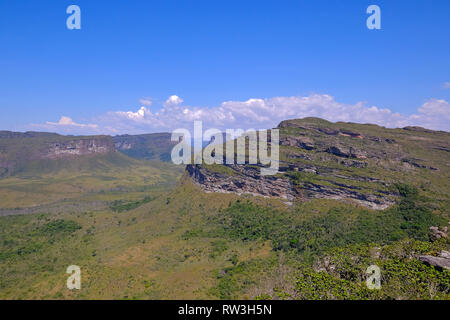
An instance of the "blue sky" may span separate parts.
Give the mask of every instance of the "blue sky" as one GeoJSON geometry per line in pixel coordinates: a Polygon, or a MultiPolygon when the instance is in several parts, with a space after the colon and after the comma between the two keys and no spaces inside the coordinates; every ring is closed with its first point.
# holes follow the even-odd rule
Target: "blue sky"
{"type": "Polygon", "coordinates": [[[256,127],[273,126],[282,117],[321,116],[329,119],[377,123],[388,127],[415,124],[449,131],[450,71],[450,1],[402,0],[289,1],[217,0],[165,1],[2,0],[0,7],[0,130],[38,130],[68,133],[134,133],[170,130],[196,119],[210,122],[212,126],[256,127]],[[66,29],[66,9],[71,3],[81,7],[82,30],[66,29]],[[372,4],[380,5],[382,30],[369,30],[366,26],[366,8],[372,4]]]}

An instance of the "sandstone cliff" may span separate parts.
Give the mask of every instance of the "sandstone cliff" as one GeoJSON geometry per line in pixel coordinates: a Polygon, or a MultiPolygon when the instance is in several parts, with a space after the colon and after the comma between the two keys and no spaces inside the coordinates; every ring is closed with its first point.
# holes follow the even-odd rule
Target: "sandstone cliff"
{"type": "Polygon", "coordinates": [[[5,131],[0,131],[0,175],[14,172],[24,167],[39,161],[47,160],[72,159],[83,156],[92,156],[116,152],[112,138],[108,136],[66,136],[50,133],[29,132],[21,133],[5,131]]]}
{"type": "Polygon", "coordinates": [[[422,187],[423,191],[428,192],[438,199],[447,197],[443,192],[450,179],[450,133],[434,131],[421,128],[388,129],[380,126],[345,123],[334,123],[315,118],[282,121],[278,127],[280,131],[280,170],[276,176],[260,176],[258,167],[251,165],[188,165],[187,171],[194,181],[207,192],[231,192],[239,194],[245,193],[269,197],[277,197],[285,199],[289,202],[321,198],[355,202],[372,209],[385,209],[394,204],[399,196],[395,183],[402,182],[422,187]]]}

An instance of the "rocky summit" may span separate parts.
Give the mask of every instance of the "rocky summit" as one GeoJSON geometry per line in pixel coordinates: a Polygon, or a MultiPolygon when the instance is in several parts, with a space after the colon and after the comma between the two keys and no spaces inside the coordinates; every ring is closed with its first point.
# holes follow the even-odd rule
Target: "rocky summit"
{"type": "Polygon", "coordinates": [[[306,118],[282,121],[277,127],[280,131],[280,172],[274,176],[261,176],[258,167],[254,165],[188,165],[187,172],[204,191],[257,195],[267,197],[276,197],[284,199],[289,203],[317,198],[321,198],[355,202],[366,207],[379,210],[385,209],[397,202],[399,192],[395,185],[400,182],[421,186],[422,190],[431,194],[438,201],[447,201],[447,194],[442,190],[448,190],[450,166],[450,133],[430,130],[418,127],[407,127],[399,129],[390,129],[370,124],[360,124],[339,122],[335,123],[316,118],[306,118]]]}

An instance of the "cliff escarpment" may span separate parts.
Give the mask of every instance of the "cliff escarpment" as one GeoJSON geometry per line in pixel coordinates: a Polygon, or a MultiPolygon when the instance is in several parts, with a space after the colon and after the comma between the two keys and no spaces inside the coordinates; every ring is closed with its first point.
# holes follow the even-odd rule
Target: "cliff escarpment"
{"type": "Polygon", "coordinates": [[[450,178],[450,133],[415,127],[408,127],[401,129],[389,129],[375,125],[338,122],[334,123],[316,118],[306,118],[282,121],[278,127],[280,134],[280,168],[278,174],[271,176],[261,176],[259,168],[254,165],[188,165],[187,171],[194,181],[206,192],[244,193],[268,197],[277,197],[291,201],[305,201],[317,198],[351,201],[372,209],[385,209],[396,203],[399,193],[396,187],[397,183],[407,183],[418,187],[446,205],[448,201],[444,190],[448,190],[450,178]]]}
{"type": "Polygon", "coordinates": [[[103,155],[115,152],[114,142],[110,136],[66,136],[50,133],[31,132],[21,133],[5,131],[0,131],[0,174],[10,174],[30,165],[47,160],[61,160],[65,159],[69,160],[84,156],[90,156],[103,155]]]}

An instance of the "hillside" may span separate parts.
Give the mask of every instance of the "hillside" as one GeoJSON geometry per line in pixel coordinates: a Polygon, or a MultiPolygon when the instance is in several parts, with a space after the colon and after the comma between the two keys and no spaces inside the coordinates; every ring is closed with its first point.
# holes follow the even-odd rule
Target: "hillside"
{"type": "Polygon", "coordinates": [[[275,176],[261,177],[259,168],[253,165],[228,165],[224,166],[212,165],[188,166],[187,171],[205,191],[243,193],[282,198],[288,201],[304,201],[316,198],[344,200],[351,200],[363,206],[375,209],[386,209],[398,201],[400,195],[394,184],[399,182],[414,185],[434,199],[435,205],[446,211],[449,206],[448,190],[450,190],[450,133],[434,131],[415,127],[409,127],[401,129],[388,129],[380,126],[348,123],[333,123],[317,118],[282,121],[278,127],[280,131],[280,173],[275,176]]]}
{"type": "Polygon", "coordinates": [[[122,200],[111,201],[109,207],[74,211],[67,210],[1,217],[0,232],[0,298],[45,299],[313,299],[450,299],[450,272],[437,269],[420,261],[419,256],[436,256],[443,250],[449,250],[450,244],[445,238],[432,242],[428,238],[428,226],[448,223],[432,217],[422,199],[411,200],[411,195],[405,195],[404,208],[386,211],[363,210],[359,207],[331,200],[319,199],[288,207],[281,200],[232,194],[204,193],[187,178],[171,191],[157,194],[150,190],[131,202],[126,194],[121,194],[122,200]],[[366,269],[371,263],[382,267],[382,291],[370,291],[365,287],[366,269]],[[82,290],[67,291],[65,269],[72,264],[80,265],[83,275],[82,290]],[[405,220],[417,214],[420,220],[405,220]]]}
{"type": "Polygon", "coordinates": [[[114,144],[110,136],[64,136],[52,133],[27,132],[23,133],[4,131],[0,131],[0,177],[4,176],[8,176],[34,170],[46,170],[50,169],[54,166],[58,167],[61,162],[70,163],[70,161],[60,161],[63,160],[73,160],[81,157],[85,157],[110,154],[115,152],[114,144]]]}
{"type": "MultiPolygon", "coordinates": [[[[113,138],[109,136],[64,136],[52,133],[26,132],[22,133],[3,131],[0,134],[0,191],[2,195],[0,199],[0,215],[41,212],[47,210],[56,211],[68,208],[74,210],[109,206],[103,198],[121,198],[125,195],[132,199],[149,190],[165,190],[175,184],[183,169],[157,160],[142,160],[129,157],[115,149],[113,138]]],[[[149,148],[147,152],[156,154],[160,149],[154,149],[149,148]]]]}
{"type": "Polygon", "coordinates": [[[170,133],[153,133],[155,134],[132,135],[126,135],[114,136],[113,139],[116,149],[131,157],[140,159],[153,160],[170,161],[171,150],[176,143],[172,142],[170,133]]]}

